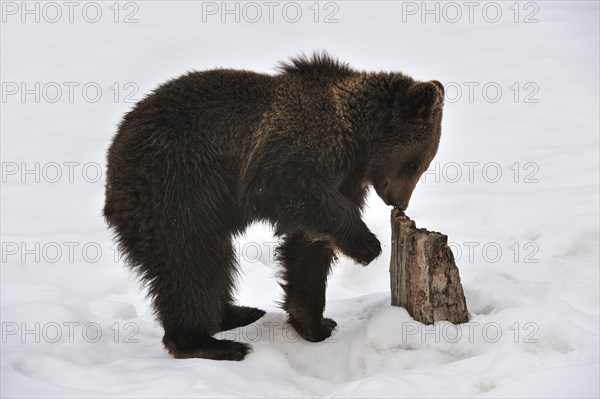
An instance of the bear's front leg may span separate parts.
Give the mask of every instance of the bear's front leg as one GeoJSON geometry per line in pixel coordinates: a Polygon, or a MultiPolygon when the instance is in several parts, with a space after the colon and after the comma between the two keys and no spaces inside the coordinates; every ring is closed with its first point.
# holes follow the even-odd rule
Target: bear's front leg
{"type": "Polygon", "coordinates": [[[275,227],[278,235],[301,231],[314,236],[321,236],[328,240],[334,247],[360,264],[367,265],[381,254],[381,245],[379,241],[362,220],[359,207],[328,184],[306,170],[300,175],[309,175],[310,179],[294,175],[288,175],[289,171],[298,169],[291,166],[282,168],[286,173],[265,172],[263,168],[257,168],[255,159],[246,172],[241,184],[240,195],[245,207],[254,219],[269,220],[275,227]],[[260,176],[265,173],[269,179],[260,176]]]}
{"type": "Polygon", "coordinates": [[[353,223],[348,223],[337,231],[336,234],[332,235],[334,245],[343,253],[351,258],[361,265],[365,266],[370,263],[382,253],[381,244],[377,238],[361,220],[353,223]]]}
{"type": "Polygon", "coordinates": [[[325,293],[328,274],[335,255],[328,241],[315,241],[303,233],[298,232],[286,236],[284,242],[278,249],[278,258],[284,267],[283,277],[285,282],[282,286],[285,292],[284,309],[289,313],[289,322],[304,339],[315,342],[323,341],[331,335],[332,331],[337,325],[335,321],[323,317],[323,312],[325,305],[325,293]]]}

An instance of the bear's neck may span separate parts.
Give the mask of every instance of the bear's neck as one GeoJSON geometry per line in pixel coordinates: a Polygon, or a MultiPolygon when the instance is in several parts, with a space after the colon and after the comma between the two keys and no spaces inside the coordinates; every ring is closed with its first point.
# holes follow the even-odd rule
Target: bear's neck
{"type": "Polygon", "coordinates": [[[384,127],[391,117],[393,104],[396,96],[393,88],[405,83],[409,84],[409,78],[397,73],[371,73],[361,72],[342,79],[333,86],[333,94],[338,116],[347,123],[347,127],[353,131],[355,135],[359,136],[371,146],[382,133],[384,127]]]}

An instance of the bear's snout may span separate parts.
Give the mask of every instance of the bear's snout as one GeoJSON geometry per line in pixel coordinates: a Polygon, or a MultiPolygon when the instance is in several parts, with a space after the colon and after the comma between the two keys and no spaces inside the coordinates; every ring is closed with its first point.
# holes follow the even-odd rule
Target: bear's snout
{"type": "Polygon", "coordinates": [[[408,206],[408,204],[404,204],[398,203],[394,205],[395,208],[403,212],[405,212],[408,206]]]}
{"type": "Polygon", "coordinates": [[[407,208],[410,200],[410,194],[407,199],[399,198],[395,198],[393,191],[388,186],[385,191],[385,201],[387,205],[390,205],[404,212],[407,208]]]}
{"type": "Polygon", "coordinates": [[[383,185],[383,192],[380,196],[387,205],[390,205],[395,207],[402,211],[406,211],[408,206],[418,179],[397,179],[389,180],[383,185]]]}

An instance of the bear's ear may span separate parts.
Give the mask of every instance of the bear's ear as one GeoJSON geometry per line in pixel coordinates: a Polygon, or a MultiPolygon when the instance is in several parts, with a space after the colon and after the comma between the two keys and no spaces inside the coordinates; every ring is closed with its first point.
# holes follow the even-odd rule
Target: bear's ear
{"type": "Polygon", "coordinates": [[[442,84],[438,81],[434,81],[414,83],[408,90],[408,99],[412,111],[418,118],[427,119],[435,109],[443,107],[444,93],[444,89],[442,84]]]}

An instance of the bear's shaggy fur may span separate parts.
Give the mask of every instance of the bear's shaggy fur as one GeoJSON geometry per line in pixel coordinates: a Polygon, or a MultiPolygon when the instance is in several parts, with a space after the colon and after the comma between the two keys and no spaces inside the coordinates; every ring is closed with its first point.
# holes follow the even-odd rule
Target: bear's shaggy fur
{"type": "Polygon", "coordinates": [[[201,357],[213,359],[242,360],[251,348],[248,344],[212,338],[215,333],[249,324],[264,315],[262,310],[235,305],[232,295],[237,264],[231,239],[255,220],[270,221],[283,241],[276,254],[283,267],[284,309],[288,312],[290,324],[308,341],[321,341],[328,337],[337,323],[324,317],[326,279],[337,250],[365,266],[382,253],[380,243],[360,218],[368,187],[372,185],[385,203],[405,209],[419,177],[432,161],[439,145],[444,87],[437,81],[418,82],[401,73],[373,73],[357,71],[321,53],[308,57],[300,57],[281,65],[276,75],[224,69],[190,73],[163,84],[126,114],[109,149],[104,216],[115,232],[121,251],[147,284],[157,316],[165,330],[163,344],[175,358],[201,357]]]}

